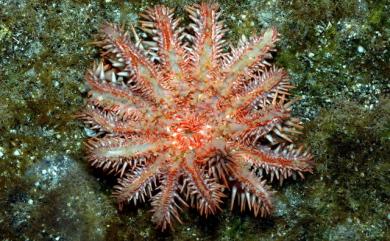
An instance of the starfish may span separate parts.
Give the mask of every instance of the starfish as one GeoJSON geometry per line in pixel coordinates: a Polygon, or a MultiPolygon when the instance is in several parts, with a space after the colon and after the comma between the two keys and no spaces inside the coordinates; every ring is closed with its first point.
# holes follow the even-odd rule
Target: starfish
{"type": "Polygon", "coordinates": [[[186,8],[192,22],[187,29],[180,26],[180,20],[175,18],[173,9],[161,5],[150,8],[142,14],[139,29],[131,27],[129,33],[121,26],[107,23],[102,26],[96,45],[102,48],[101,60],[86,72],[86,80],[90,88],[87,105],[81,117],[89,127],[95,131],[95,136],[86,141],[90,164],[118,176],[118,185],[113,188],[120,207],[127,202],[139,203],[150,199],[153,213],[152,220],[162,230],[172,226],[173,219],[180,221],[180,211],[186,207],[194,207],[203,215],[216,214],[230,192],[230,208],[237,206],[242,210],[249,209],[256,215],[264,216],[271,213],[273,192],[267,184],[276,179],[282,184],[283,180],[312,171],[312,155],[302,147],[295,144],[296,136],[301,133],[302,126],[300,120],[291,116],[291,106],[295,99],[291,100],[289,90],[294,87],[290,84],[286,71],[270,63],[279,35],[275,28],[269,28],[257,36],[241,39],[237,47],[228,47],[224,38],[225,29],[220,18],[221,12],[217,4],[200,3],[186,8]]]}

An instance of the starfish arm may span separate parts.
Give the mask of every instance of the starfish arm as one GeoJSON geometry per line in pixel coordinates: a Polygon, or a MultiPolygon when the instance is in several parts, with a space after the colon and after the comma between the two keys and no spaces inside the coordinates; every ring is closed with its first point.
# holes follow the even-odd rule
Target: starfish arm
{"type": "Polygon", "coordinates": [[[153,45],[150,47],[157,51],[158,60],[160,58],[161,66],[160,70],[161,72],[162,80],[160,81],[165,88],[173,91],[173,95],[177,95],[181,96],[187,94],[189,89],[188,76],[188,63],[186,60],[186,55],[183,44],[179,38],[182,34],[184,28],[178,28],[179,20],[173,17],[173,9],[163,6],[156,6],[156,7],[148,9],[144,15],[145,20],[141,22],[142,31],[143,30],[151,35],[153,42],[146,41],[145,44],[153,45]]]}
{"type": "Polygon", "coordinates": [[[105,67],[102,62],[98,66],[94,66],[93,70],[88,70],[85,76],[88,85],[91,89],[90,93],[90,97],[97,99],[100,101],[107,99],[112,102],[125,103],[131,105],[137,106],[137,108],[141,108],[144,104],[142,99],[132,94],[130,90],[124,85],[119,85],[113,81],[113,77],[108,77],[116,74],[111,71],[105,71],[104,69],[105,67]]]}
{"type": "Polygon", "coordinates": [[[247,84],[236,88],[237,90],[241,90],[238,96],[251,95],[258,95],[256,99],[252,104],[252,108],[262,109],[268,104],[270,104],[275,97],[280,98],[284,95],[286,96],[290,95],[288,91],[294,87],[290,82],[286,70],[273,66],[268,70],[261,72],[260,71],[253,75],[253,76],[247,84]]]}
{"type": "Polygon", "coordinates": [[[224,46],[224,40],[222,39],[225,31],[223,28],[223,23],[218,20],[220,13],[218,4],[212,4],[200,3],[186,8],[187,12],[189,12],[189,17],[193,20],[193,24],[190,25],[195,34],[192,38],[193,46],[189,47],[190,58],[192,69],[192,75],[196,82],[197,80],[201,91],[209,86],[214,79],[222,58],[222,50],[224,46]]]}
{"type": "Polygon", "coordinates": [[[192,161],[187,160],[185,167],[186,179],[185,177],[183,186],[186,190],[186,197],[191,200],[191,206],[196,206],[199,211],[202,215],[208,216],[208,214],[215,214],[216,210],[220,209],[219,205],[222,201],[221,198],[225,196],[222,192],[222,188],[223,186],[219,184],[213,179],[206,178],[197,165],[192,161]]]}
{"type": "Polygon", "coordinates": [[[261,74],[254,76],[250,83],[247,84],[243,87],[237,87],[234,89],[245,89],[238,95],[231,95],[231,108],[235,109],[240,111],[245,110],[249,111],[253,109],[254,105],[253,104],[261,98],[264,98],[269,101],[260,106],[262,109],[267,103],[269,104],[275,98],[279,98],[283,95],[289,95],[288,89],[292,87],[289,83],[287,76],[287,72],[281,69],[272,69],[261,74]]]}
{"type": "Polygon", "coordinates": [[[152,220],[161,230],[165,230],[168,227],[172,227],[172,216],[181,223],[179,215],[178,209],[181,210],[181,206],[175,202],[179,201],[182,206],[187,206],[186,202],[181,198],[177,191],[179,187],[178,180],[179,173],[177,167],[171,167],[164,175],[165,179],[164,177],[161,181],[161,185],[158,187],[159,191],[156,195],[152,197],[152,211],[153,213],[152,220]]]}
{"type": "Polygon", "coordinates": [[[301,132],[297,130],[302,128],[299,119],[295,118],[291,118],[290,114],[291,110],[286,106],[278,104],[267,105],[267,108],[261,113],[248,114],[237,112],[240,114],[236,116],[240,125],[235,129],[231,128],[230,131],[237,130],[231,134],[234,140],[241,142],[257,144],[255,143],[262,138],[267,140],[272,145],[276,144],[279,142],[293,142],[292,137],[288,134],[301,134],[301,132]]]}
{"type": "Polygon", "coordinates": [[[144,108],[147,106],[147,102],[140,97],[133,94],[130,88],[125,85],[122,77],[107,65],[102,62],[94,66],[92,70],[87,71],[85,78],[90,89],[89,94],[89,104],[100,108],[107,112],[113,112],[113,114],[118,115],[125,120],[129,119],[134,120],[141,118],[140,115],[144,115],[146,113],[151,114],[151,108],[144,108]],[[140,112],[144,109],[143,113],[140,112]]]}
{"type": "Polygon", "coordinates": [[[123,204],[123,203],[133,201],[135,206],[140,198],[142,202],[145,202],[145,198],[152,196],[152,191],[156,185],[157,178],[161,167],[161,162],[155,161],[144,166],[136,168],[129,174],[124,177],[119,179],[118,185],[114,187],[115,191],[114,190],[113,194],[117,199],[121,209],[123,204]]]}
{"type": "Polygon", "coordinates": [[[86,144],[88,151],[88,159],[92,165],[107,171],[118,173],[123,177],[123,174],[128,168],[133,169],[153,157],[152,153],[158,152],[160,144],[139,136],[129,136],[131,137],[124,138],[106,137],[98,139],[90,139],[86,144]]]}
{"type": "Polygon", "coordinates": [[[130,135],[135,133],[139,133],[143,132],[144,128],[144,121],[139,121],[137,115],[140,113],[137,111],[132,112],[127,112],[127,115],[132,117],[135,119],[131,120],[130,118],[124,121],[112,112],[107,112],[98,108],[94,106],[87,106],[86,110],[83,111],[79,116],[80,119],[84,121],[85,124],[89,125],[91,129],[95,130],[100,134],[107,133],[119,135],[130,135]]]}
{"type": "Polygon", "coordinates": [[[138,93],[146,99],[154,103],[159,103],[165,99],[167,94],[161,86],[158,80],[160,79],[158,75],[157,67],[148,59],[143,50],[133,44],[128,35],[128,33],[123,33],[118,25],[104,24],[101,30],[101,35],[102,41],[95,42],[106,51],[102,53],[102,57],[107,56],[114,59],[114,62],[123,63],[126,67],[122,73],[127,73],[130,80],[129,82],[133,85],[133,89],[136,89],[138,93]]]}
{"type": "Polygon", "coordinates": [[[242,40],[238,47],[232,50],[231,56],[225,62],[222,68],[225,77],[223,81],[225,85],[221,92],[222,92],[222,96],[228,96],[235,93],[235,86],[241,86],[243,82],[247,82],[246,76],[249,76],[256,71],[265,70],[265,65],[271,65],[265,60],[272,58],[270,51],[274,50],[275,43],[278,39],[278,34],[275,28],[270,28],[265,31],[261,36],[255,37],[249,40],[242,40]]]}
{"type": "Polygon", "coordinates": [[[291,145],[284,147],[280,144],[275,150],[267,146],[259,145],[256,147],[245,146],[244,144],[233,144],[236,150],[234,155],[236,160],[240,162],[245,163],[255,168],[259,171],[259,175],[263,175],[263,171],[271,176],[271,182],[274,176],[282,183],[284,179],[297,174],[303,178],[303,172],[312,172],[312,157],[308,151],[303,152],[303,147],[296,149],[291,145]]]}
{"type": "Polygon", "coordinates": [[[285,96],[289,94],[287,88],[293,87],[288,83],[287,74],[284,70],[280,69],[270,69],[272,70],[263,73],[254,77],[251,82],[242,87],[238,87],[235,89],[243,89],[240,94],[226,96],[224,100],[225,104],[223,105],[226,112],[230,114],[239,118],[245,116],[250,113],[254,110],[259,109],[264,110],[266,107],[271,105],[273,100],[275,106],[278,99],[285,101],[285,96]]]}
{"type": "Polygon", "coordinates": [[[266,180],[262,181],[254,174],[248,170],[248,166],[243,163],[238,159],[233,160],[234,164],[230,165],[231,173],[237,182],[233,185],[232,190],[231,205],[231,209],[233,208],[237,195],[237,202],[240,207],[241,212],[244,211],[246,206],[252,211],[256,217],[259,213],[263,217],[271,213],[272,209],[272,191],[269,191],[270,188],[265,184],[266,180]]]}

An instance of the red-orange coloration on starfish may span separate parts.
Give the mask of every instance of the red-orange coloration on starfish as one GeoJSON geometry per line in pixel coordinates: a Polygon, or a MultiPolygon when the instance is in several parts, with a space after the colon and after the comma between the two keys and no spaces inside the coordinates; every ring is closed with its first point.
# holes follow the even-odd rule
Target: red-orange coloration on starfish
{"type": "Polygon", "coordinates": [[[285,70],[274,67],[270,62],[279,35],[274,28],[267,29],[263,33],[248,40],[243,38],[236,47],[227,52],[224,37],[225,30],[219,18],[221,14],[217,5],[201,3],[186,7],[192,21],[191,30],[180,27],[179,21],[174,17],[173,10],[164,6],[157,6],[149,9],[143,14],[138,31],[131,27],[131,34],[117,25],[105,24],[101,29],[97,45],[102,48],[101,59],[85,76],[90,88],[87,107],[81,116],[87,125],[97,133],[87,142],[88,158],[92,165],[118,176],[118,184],[114,193],[121,207],[124,203],[151,200],[153,215],[152,220],[163,230],[172,225],[172,217],[180,221],[179,212],[184,207],[189,206],[197,208],[201,214],[206,216],[217,212],[227,193],[231,194],[231,209],[237,204],[242,211],[247,208],[257,215],[268,215],[272,209],[272,192],[266,182],[272,182],[274,176],[281,184],[284,179],[312,171],[312,156],[302,146],[297,148],[294,142],[302,127],[298,118],[291,117],[291,101],[287,101],[291,87],[285,70]],[[136,32],[143,31],[142,39],[136,32]]]}

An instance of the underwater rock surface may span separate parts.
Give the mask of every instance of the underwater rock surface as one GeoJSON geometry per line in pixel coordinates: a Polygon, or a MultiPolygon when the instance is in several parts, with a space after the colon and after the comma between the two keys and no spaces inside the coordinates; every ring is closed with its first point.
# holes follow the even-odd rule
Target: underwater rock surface
{"type": "MultiPolygon", "coordinates": [[[[310,2],[301,0],[239,1],[224,1],[220,3],[228,29],[227,38],[235,42],[244,34],[250,36],[269,26],[276,26],[282,35],[275,60],[287,69],[296,88],[292,91],[303,99],[294,106],[294,112],[305,119],[305,142],[310,145],[317,164],[314,174],[306,176],[308,180],[288,183],[281,187],[276,184],[275,213],[266,219],[255,218],[251,214],[225,211],[207,219],[200,217],[192,210],[183,217],[185,225],[176,225],[174,232],[160,234],[151,223],[147,205],[136,209],[129,205],[120,214],[110,192],[115,181],[89,168],[84,159],[83,142],[89,134],[73,117],[83,105],[85,96],[84,75],[92,60],[98,56],[97,49],[90,44],[99,27],[105,20],[119,23],[134,24],[138,14],[148,6],[155,5],[155,1],[136,1],[132,3],[111,0],[99,1],[52,1],[0,0],[0,240],[279,240],[386,240],[390,235],[390,197],[390,127],[389,72],[390,6],[386,0],[373,1],[323,0],[310,2]]],[[[193,1],[178,1],[168,0],[163,3],[180,11],[193,1]]]]}

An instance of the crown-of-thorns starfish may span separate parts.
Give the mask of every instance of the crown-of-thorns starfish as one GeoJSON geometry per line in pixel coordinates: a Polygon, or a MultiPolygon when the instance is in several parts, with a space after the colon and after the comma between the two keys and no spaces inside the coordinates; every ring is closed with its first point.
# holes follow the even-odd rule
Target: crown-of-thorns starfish
{"type": "Polygon", "coordinates": [[[151,201],[153,215],[152,220],[163,230],[172,225],[172,218],[179,220],[179,211],[188,206],[195,207],[204,216],[216,213],[225,199],[226,194],[230,192],[231,209],[237,204],[242,211],[247,208],[257,215],[263,216],[271,213],[272,207],[270,187],[265,184],[276,178],[281,184],[284,179],[312,171],[312,156],[301,147],[292,144],[302,128],[299,119],[291,117],[291,103],[288,99],[291,87],[286,71],[270,64],[278,35],[275,28],[266,29],[261,35],[241,40],[237,47],[226,47],[224,37],[225,30],[219,18],[221,14],[217,4],[194,4],[186,8],[192,22],[188,28],[182,28],[172,9],[162,6],[151,7],[141,17],[139,30],[143,32],[141,39],[132,27],[132,36],[121,27],[111,24],[104,24],[96,44],[103,49],[100,62],[87,72],[86,79],[90,89],[87,107],[81,116],[90,128],[96,131],[96,136],[87,141],[88,159],[92,165],[117,175],[119,184],[115,188],[114,194],[121,206],[127,202],[151,201]]]}

